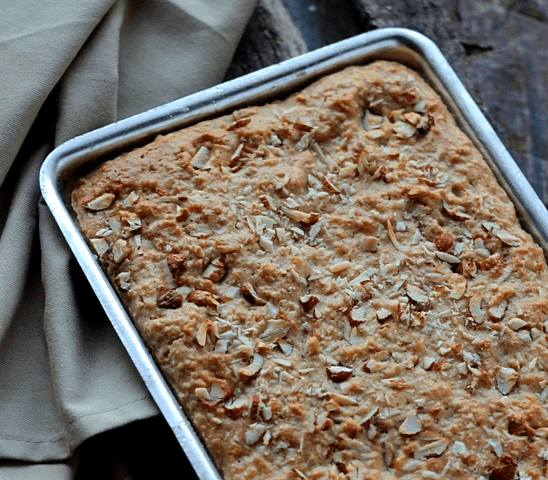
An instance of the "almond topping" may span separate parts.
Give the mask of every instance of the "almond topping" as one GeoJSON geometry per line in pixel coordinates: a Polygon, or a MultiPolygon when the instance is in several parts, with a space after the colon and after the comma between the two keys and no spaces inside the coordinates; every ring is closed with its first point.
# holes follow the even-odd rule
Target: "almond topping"
{"type": "Polygon", "coordinates": [[[506,310],[507,306],[507,301],[501,301],[501,302],[494,306],[489,309],[488,313],[490,317],[496,320],[500,320],[503,316],[506,310]]]}
{"type": "Polygon", "coordinates": [[[205,278],[215,283],[219,282],[226,274],[226,267],[224,262],[220,259],[215,259],[207,266],[202,275],[205,278]]]}
{"type": "Polygon", "coordinates": [[[249,446],[253,445],[259,441],[266,432],[267,428],[264,424],[252,424],[249,428],[245,433],[245,445],[249,446]]]}
{"type": "Polygon", "coordinates": [[[406,290],[409,297],[412,300],[418,303],[427,303],[429,299],[427,294],[421,289],[418,287],[414,285],[407,285],[407,286],[406,290]]]}
{"type": "Polygon", "coordinates": [[[260,334],[260,338],[268,342],[285,337],[289,331],[290,325],[286,320],[280,319],[271,319],[267,321],[267,326],[265,330],[260,334]]]}
{"type": "Polygon", "coordinates": [[[388,219],[387,224],[388,236],[390,240],[394,247],[398,250],[400,249],[400,245],[396,237],[394,229],[392,223],[391,219],[388,219]]]}
{"type": "Polygon", "coordinates": [[[505,244],[509,246],[516,247],[520,246],[521,244],[521,240],[517,237],[509,233],[504,231],[496,232],[496,236],[505,244]]]}
{"type": "Polygon", "coordinates": [[[131,276],[129,272],[122,272],[116,277],[114,282],[119,289],[125,291],[127,291],[131,285],[129,282],[130,282],[131,278],[131,276]]]}
{"type": "Polygon", "coordinates": [[[453,237],[450,233],[446,232],[444,232],[434,238],[434,245],[435,243],[437,249],[442,252],[446,252],[452,248],[454,241],[453,242],[453,237]]]}
{"type": "Polygon", "coordinates": [[[418,433],[422,430],[422,423],[415,412],[409,415],[408,415],[399,428],[399,433],[403,435],[414,435],[418,433]]]}
{"type": "Polygon", "coordinates": [[[228,417],[234,420],[241,416],[248,406],[248,401],[244,398],[237,398],[229,402],[225,407],[226,412],[228,417]]]}
{"type": "Polygon", "coordinates": [[[112,251],[113,261],[117,264],[121,263],[130,255],[132,251],[132,247],[130,246],[128,242],[122,239],[118,239],[112,246],[112,251]]]}
{"type": "Polygon", "coordinates": [[[511,318],[508,322],[508,326],[514,330],[518,330],[526,326],[527,326],[527,322],[519,318],[515,317],[511,318]]]}
{"type": "Polygon", "coordinates": [[[498,390],[504,395],[508,395],[515,385],[518,379],[518,374],[513,368],[507,367],[501,367],[496,376],[496,382],[498,390]]]}
{"type": "Polygon", "coordinates": [[[334,365],[326,367],[326,369],[328,376],[332,381],[337,383],[342,382],[349,378],[352,373],[352,369],[347,367],[334,365]]]}
{"type": "Polygon", "coordinates": [[[183,302],[183,298],[181,294],[174,290],[168,288],[164,286],[160,286],[158,290],[157,295],[157,303],[158,307],[163,308],[170,308],[172,309],[181,307],[183,302]]]}
{"type": "Polygon", "coordinates": [[[312,131],[313,129],[314,128],[310,126],[299,122],[295,122],[293,125],[294,128],[299,131],[307,133],[312,131]]]}
{"type": "Polygon", "coordinates": [[[186,270],[185,260],[186,258],[184,254],[169,253],[166,259],[168,268],[172,275],[173,279],[179,283],[183,283],[184,278],[183,275],[186,270]]]}
{"type": "Polygon", "coordinates": [[[262,356],[258,353],[254,353],[252,361],[247,367],[243,368],[238,371],[239,374],[245,377],[252,377],[256,375],[261,369],[263,365],[264,361],[262,356]]]}
{"type": "Polygon", "coordinates": [[[260,298],[255,291],[252,285],[248,283],[241,286],[240,292],[244,299],[248,301],[251,304],[257,306],[262,306],[266,305],[266,301],[260,298]]]}
{"type": "Polygon", "coordinates": [[[85,204],[85,208],[92,211],[99,211],[104,210],[110,207],[113,203],[116,198],[114,194],[110,193],[105,193],[85,204]]]}
{"type": "Polygon", "coordinates": [[[353,265],[350,261],[343,261],[332,265],[328,268],[331,273],[339,273],[344,271],[348,269],[353,265]]]}
{"type": "Polygon", "coordinates": [[[432,457],[439,457],[448,448],[449,442],[445,439],[441,439],[429,443],[417,449],[414,454],[415,458],[421,460],[425,460],[432,457]]]}
{"type": "Polygon", "coordinates": [[[283,213],[289,218],[295,221],[301,222],[307,224],[312,224],[317,222],[320,217],[318,213],[310,212],[312,213],[303,212],[298,210],[292,209],[286,207],[282,207],[283,213]]]}
{"type": "Polygon", "coordinates": [[[91,239],[90,242],[99,256],[101,256],[105,254],[109,249],[109,245],[105,238],[97,238],[95,239],[91,239]]]}
{"type": "Polygon", "coordinates": [[[216,310],[220,304],[213,294],[209,292],[201,290],[196,290],[191,292],[188,297],[188,301],[189,301],[199,306],[203,306],[211,308],[216,310]]]}
{"type": "Polygon", "coordinates": [[[209,161],[211,152],[207,147],[201,146],[195,154],[190,163],[194,168],[199,169],[204,168],[209,161]]]}
{"type": "Polygon", "coordinates": [[[228,127],[227,127],[226,131],[232,131],[246,126],[251,122],[251,118],[245,118],[237,121],[228,127]]]}
{"type": "Polygon", "coordinates": [[[457,264],[459,264],[461,261],[458,257],[442,251],[438,251],[437,253],[436,251],[436,255],[439,259],[448,263],[457,264]]]}
{"type": "Polygon", "coordinates": [[[305,312],[308,312],[314,308],[314,307],[319,301],[318,297],[315,295],[309,294],[311,295],[306,295],[300,298],[301,303],[305,312]]]}
{"type": "Polygon", "coordinates": [[[484,322],[485,318],[485,311],[481,309],[481,304],[483,296],[483,293],[478,293],[470,298],[469,303],[469,310],[472,317],[475,323],[480,324],[484,322]]]}
{"type": "Polygon", "coordinates": [[[321,181],[322,185],[325,189],[327,191],[332,194],[340,194],[340,191],[336,188],[334,184],[332,183],[324,176],[321,181]]]}

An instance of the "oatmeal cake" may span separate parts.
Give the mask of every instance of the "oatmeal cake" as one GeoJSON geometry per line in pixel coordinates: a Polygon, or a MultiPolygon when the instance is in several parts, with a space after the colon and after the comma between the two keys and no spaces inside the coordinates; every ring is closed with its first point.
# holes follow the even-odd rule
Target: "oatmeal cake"
{"type": "Polygon", "coordinates": [[[475,147],[463,133],[433,90],[414,72],[398,64],[383,61],[349,68],[324,78],[284,100],[264,106],[247,108],[158,138],[150,144],[104,163],[77,183],[72,203],[84,232],[183,407],[225,479],[303,480],[342,479],[539,479],[548,477],[548,273],[543,251],[519,225],[514,207],[475,147]]]}

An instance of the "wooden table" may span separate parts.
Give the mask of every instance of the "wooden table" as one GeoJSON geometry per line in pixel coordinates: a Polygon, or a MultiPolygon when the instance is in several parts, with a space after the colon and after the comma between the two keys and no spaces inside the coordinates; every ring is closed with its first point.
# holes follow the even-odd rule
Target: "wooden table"
{"type": "MultiPolygon", "coordinates": [[[[260,0],[245,32],[226,77],[230,79],[348,37],[382,27],[405,27],[419,31],[436,42],[476,101],[544,203],[548,204],[548,0],[260,0]]],[[[136,423],[123,429],[103,434],[90,440],[84,445],[77,479],[82,480],[94,479],[133,480],[173,477],[175,471],[181,478],[196,479],[169,430],[161,418],[136,423]]]]}

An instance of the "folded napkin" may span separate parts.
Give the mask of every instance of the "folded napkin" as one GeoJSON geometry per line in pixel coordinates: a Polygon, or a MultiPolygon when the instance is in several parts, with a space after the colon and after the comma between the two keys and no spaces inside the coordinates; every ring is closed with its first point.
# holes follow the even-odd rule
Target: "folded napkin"
{"type": "Polygon", "coordinates": [[[0,479],[72,479],[75,471],[73,452],[86,439],[104,431],[159,413],[76,263],[45,204],[41,200],[38,181],[39,167],[48,153],[59,144],[82,133],[220,82],[254,7],[254,0],[85,0],[52,0],[45,2],[30,0],[0,0],[0,184],[0,479]]]}

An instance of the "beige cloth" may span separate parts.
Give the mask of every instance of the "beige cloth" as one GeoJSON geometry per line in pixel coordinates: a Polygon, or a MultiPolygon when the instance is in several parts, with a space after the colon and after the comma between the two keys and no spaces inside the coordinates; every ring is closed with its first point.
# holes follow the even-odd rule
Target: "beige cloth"
{"type": "Polygon", "coordinates": [[[33,0],[0,0],[0,202],[0,480],[31,478],[72,478],[74,471],[73,451],[86,439],[97,433],[157,414],[157,410],[75,262],[46,206],[40,200],[38,172],[43,159],[54,147],[76,135],[203,88],[221,81],[254,6],[254,0],[52,0],[45,2],[33,0]]]}

